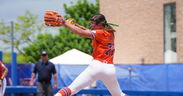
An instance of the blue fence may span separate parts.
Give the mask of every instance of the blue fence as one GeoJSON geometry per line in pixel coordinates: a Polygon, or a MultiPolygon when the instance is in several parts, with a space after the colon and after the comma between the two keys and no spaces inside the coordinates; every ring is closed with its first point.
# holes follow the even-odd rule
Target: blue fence
{"type": "MultiPolygon", "coordinates": [[[[182,92],[183,90],[183,75],[182,77],[183,64],[155,64],[153,65],[116,65],[117,76],[120,86],[122,90],[141,91],[158,91],[169,92],[167,91],[176,92],[182,92]]],[[[69,85],[75,78],[81,72],[87,67],[85,66],[80,66],[62,65],[58,65],[56,66],[59,76],[58,74],[59,84],[60,86],[58,87],[63,87],[69,85]]],[[[101,81],[97,81],[97,88],[100,89],[106,89],[102,82],[101,81]]]]}
{"type": "MultiPolygon", "coordinates": [[[[121,88],[126,93],[130,95],[131,96],[183,96],[183,75],[182,77],[183,64],[156,64],[152,65],[115,65],[117,73],[117,77],[121,88]]],[[[88,66],[84,65],[79,66],[71,65],[56,65],[57,73],[58,73],[59,87],[61,88],[67,86],[88,66]]],[[[21,80],[25,78],[30,78],[31,76],[32,69],[34,65],[32,64],[18,64],[17,69],[18,77],[18,85],[26,85],[26,82],[22,83],[21,80]]],[[[102,94],[107,94],[109,93],[101,81],[97,81],[96,85],[98,85],[93,89],[86,89],[82,90],[79,94],[87,93],[94,94],[98,92],[102,94]]],[[[9,86],[6,91],[7,93],[12,92],[14,91],[12,90],[18,90],[22,91],[21,88],[15,87],[11,87],[9,86]]],[[[11,78],[11,72],[10,71],[6,79],[11,78]]],[[[27,87],[30,90],[36,90],[33,88],[27,87]]],[[[6,64],[9,69],[11,66],[7,64],[6,64]]],[[[37,92],[35,91],[31,91],[32,93],[37,92]]],[[[15,91],[18,92],[20,91],[15,91]]],[[[104,96],[106,95],[101,95],[104,96]]],[[[26,90],[26,86],[25,89],[26,90]]]]}

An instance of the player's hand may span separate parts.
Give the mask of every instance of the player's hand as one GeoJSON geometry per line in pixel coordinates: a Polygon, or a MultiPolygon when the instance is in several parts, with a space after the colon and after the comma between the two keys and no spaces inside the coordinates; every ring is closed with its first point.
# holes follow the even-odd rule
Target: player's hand
{"type": "Polygon", "coordinates": [[[54,89],[57,89],[58,88],[58,84],[54,84],[54,89]]]}
{"type": "Polygon", "coordinates": [[[34,84],[31,80],[29,83],[30,86],[33,86],[34,84]]]}
{"type": "Polygon", "coordinates": [[[74,25],[76,24],[76,21],[74,19],[70,18],[65,21],[68,23],[74,25]]]}
{"type": "Polygon", "coordinates": [[[53,27],[59,27],[64,25],[65,21],[65,20],[58,12],[54,11],[49,10],[51,11],[46,11],[44,17],[44,19],[45,25],[53,27]]]}

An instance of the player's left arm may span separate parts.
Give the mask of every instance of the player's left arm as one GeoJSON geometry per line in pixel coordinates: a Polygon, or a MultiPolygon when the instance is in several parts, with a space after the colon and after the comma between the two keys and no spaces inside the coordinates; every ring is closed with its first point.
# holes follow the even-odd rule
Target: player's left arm
{"type": "Polygon", "coordinates": [[[7,67],[3,64],[2,65],[3,71],[2,75],[0,79],[4,79],[7,75],[8,71],[7,67]]]}
{"type": "Polygon", "coordinates": [[[57,74],[56,73],[53,75],[54,79],[54,89],[57,89],[58,87],[58,83],[57,74]]]}
{"type": "Polygon", "coordinates": [[[58,82],[56,69],[53,63],[52,69],[54,82],[54,89],[57,89],[58,87],[58,82]]]}

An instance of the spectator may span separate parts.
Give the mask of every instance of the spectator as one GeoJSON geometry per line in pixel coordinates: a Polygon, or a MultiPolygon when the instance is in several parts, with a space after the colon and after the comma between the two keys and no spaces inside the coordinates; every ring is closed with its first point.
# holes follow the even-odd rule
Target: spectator
{"type": "Polygon", "coordinates": [[[37,96],[53,96],[53,92],[51,83],[52,73],[54,77],[54,89],[57,89],[58,87],[57,79],[56,70],[54,64],[48,61],[48,55],[46,51],[43,51],[41,54],[41,61],[40,61],[36,63],[32,73],[32,76],[30,82],[30,86],[33,86],[34,85],[35,77],[36,79],[36,74],[38,74],[37,90],[37,96]]]}
{"type": "Polygon", "coordinates": [[[5,78],[8,72],[8,70],[4,64],[0,61],[0,96],[4,96],[5,88],[6,90],[6,78],[5,78]]]}

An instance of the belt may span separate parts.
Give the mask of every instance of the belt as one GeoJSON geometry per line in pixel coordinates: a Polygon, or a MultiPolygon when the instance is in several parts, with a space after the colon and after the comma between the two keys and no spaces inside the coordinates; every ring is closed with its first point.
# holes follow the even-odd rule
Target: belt
{"type": "Polygon", "coordinates": [[[52,82],[49,81],[37,81],[44,84],[48,84],[52,82]]]}

